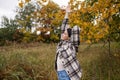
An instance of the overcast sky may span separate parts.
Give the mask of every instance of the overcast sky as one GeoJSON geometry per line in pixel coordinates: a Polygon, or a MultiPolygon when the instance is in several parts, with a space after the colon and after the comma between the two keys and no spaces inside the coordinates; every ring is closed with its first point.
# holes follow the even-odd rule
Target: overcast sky
{"type": "MultiPolygon", "coordinates": [[[[0,23],[1,21],[1,17],[3,16],[7,16],[9,18],[14,18],[15,14],[16,5],[17,7],[18,5],[18,1],[20,0],[0,0],[0,23]]],[[[53,0],[54,2],[61,6],[63,5],[67,5],[67,4],[69,0],[53,0]]]]}

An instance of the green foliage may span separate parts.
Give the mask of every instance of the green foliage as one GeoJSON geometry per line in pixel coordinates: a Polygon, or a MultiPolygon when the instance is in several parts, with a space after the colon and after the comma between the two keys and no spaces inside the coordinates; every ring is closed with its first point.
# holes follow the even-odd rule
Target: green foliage
{"type": "Polygon", "coordinates": [[[5,69],[7,63],[4,55],[1,54],[0,57],[0,72],[3,72],[3,69],[5,69]]]}
{"type": "Polygon", "coordinates": [[[13,41],[14,39],[13,40],[13,35],[15,32],[18,26],[16,21],[11,19],[6,18],[8,17],[3,16],[2,19],[2,20],[1,24],[2,28],[0,28],[0,45],[4,45],[6,42],[7,41],[13,41]]]}
{"type": "Polygon", "coordinates": [[[36,40],[37,35],[28,31],[24,32],[23,31],[23,35],[22,42],[24,43],[35,42],[36,40]]]}
{"type": "Polygon", "coordinates": [[[60,38],[59,37],[60,37],[59,33],[57,32],[58,30],[55,30],[55,31],[53,30],[51,32],[50,38],[52,42],[56,43],[56,42],[59,42],[60,41],[60,38]],[[56,31],[56,32],[55,32],[56,31]]]}
{"type": "Polygon", "coordinates": [[[119,17],[120,14],[116,14],[112,16],[112,20],[113,19],[111,22],[110,27],[110,37],[112,40],[119,41],[120,39],[120,22],[119,24],[120,20],[120,15],[119,17]]]}
{"type": "Polygon", "coordinates": [[[15,33],[13,35],[14,42],[15,41],[19,43],[21,43],[24,36],[23,32],[20,31],[20,29],[17,29],[15,33]]]}
{"type": "Polygon", "coordinates": [[[32,26],[35,25],[32,23],[36,21],[34,20],[37,20],[37,18],[35,14],[36,11],[39,11],[39,9],[36,3],[30,1],[30,2],[24,4],[24,5],[21,9],[19,6],[16,10],[17,14],[15,17],[20,27],[24,28],[28,31],[31,31],[32,26]]]}

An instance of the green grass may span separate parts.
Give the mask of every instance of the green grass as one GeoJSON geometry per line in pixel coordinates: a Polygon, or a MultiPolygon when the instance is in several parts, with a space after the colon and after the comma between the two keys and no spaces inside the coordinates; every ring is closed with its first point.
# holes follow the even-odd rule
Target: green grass
{"type": "MultiPolygon", "coordinates": [[[[0,80],[57,80],[57,76],[55,71],[54,68],[55,53],[56,49],[56,44],[51,44],[35,43],[31,43],[33,44],[29,44],[23,45],[24,44],[17,45],[17,44],[10,46],[8,46],[0,47],[0,80]]],[[[83,73],[82,78],[81,80],[120,80],[120,59],[119,48],[116,47],[116,44],[112,44],[111,53],[111,54],[108,53],[108,49],[107,45],[103,47],[103,44],[95,44],[90,47],[89,48],[87,44],[81,44],[79,48],[79,52],[77,56],[78,59],[82,68],[83,73]]]]}

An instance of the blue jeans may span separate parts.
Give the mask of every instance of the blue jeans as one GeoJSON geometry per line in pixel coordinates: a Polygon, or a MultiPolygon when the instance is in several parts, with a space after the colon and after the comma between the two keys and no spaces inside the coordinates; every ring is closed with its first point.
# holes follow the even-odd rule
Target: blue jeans
{"type": "Polygon", "coordinates": [[[70,79],[65,70],[61,70],[63,71],[59,71],[57,72],[58,76],[58,80],[70,80],[70,79]]]}

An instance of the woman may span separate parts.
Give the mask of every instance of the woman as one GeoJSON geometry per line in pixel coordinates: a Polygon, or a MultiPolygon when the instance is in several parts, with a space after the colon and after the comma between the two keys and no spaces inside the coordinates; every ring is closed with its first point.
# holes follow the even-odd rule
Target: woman
{"type": "Polygon", "coordinates": [[[58,76],[58,80],[80,80],[81,76],[81,69],[79,64],[76,58],[76,51],[75,47],[72,43],[70,39],[71,39],[71,34],[72,36],[71,31],[73,31],[69,28],[68,19],[68,15],[70,11],[70,6],[68,5],[66,9],[66,12],[65,17],[62,24],[61,29],[61,39],[57,46],[56,58],[55,63],[55,68],[57,72],[58,76]]]}

